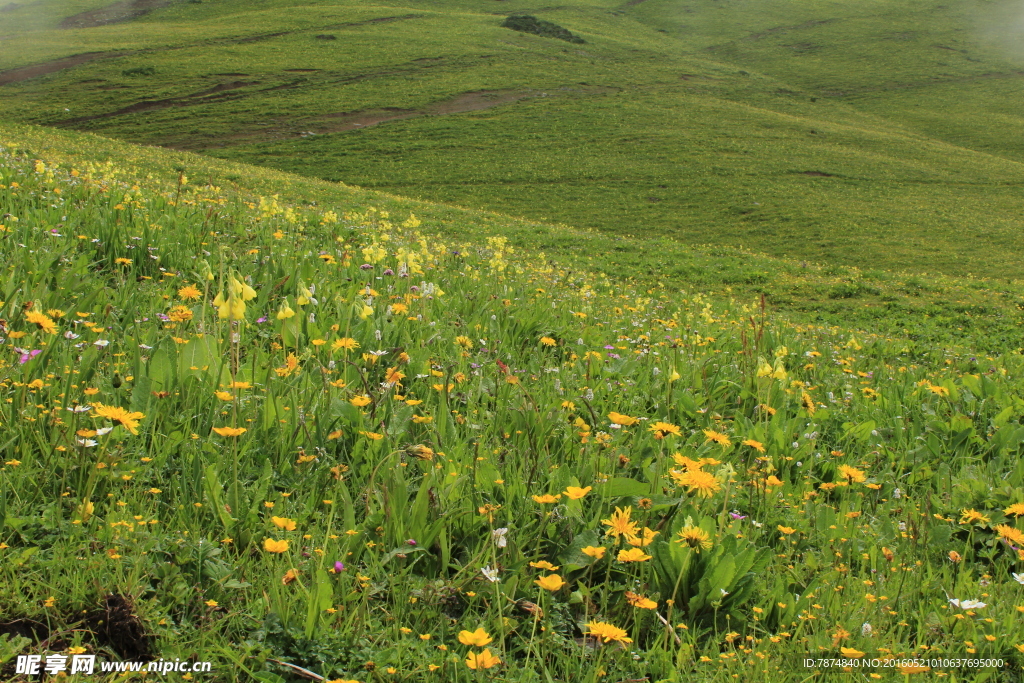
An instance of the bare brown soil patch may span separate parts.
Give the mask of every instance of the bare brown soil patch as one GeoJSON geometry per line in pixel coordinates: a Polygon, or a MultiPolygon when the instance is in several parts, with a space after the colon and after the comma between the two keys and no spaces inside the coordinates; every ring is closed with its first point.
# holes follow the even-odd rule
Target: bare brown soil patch
{"type": "Polygon", "coordinates": [[[134,54],[130,52],[89,52],[58,59],[47,62],[17,68],[0,72],[0,86],[18,82],[42,76],[76,66],[94,60],[112,58],[134,54]]]}
{"type": "Polygon", "coordinates": [[[156,9],[169,5],[174,0],[124,0],[101,8],[80,13],[64,19],[58,26],[63,29],[71,29],[88,28],[130,21],[145,15],[156,9]]]}

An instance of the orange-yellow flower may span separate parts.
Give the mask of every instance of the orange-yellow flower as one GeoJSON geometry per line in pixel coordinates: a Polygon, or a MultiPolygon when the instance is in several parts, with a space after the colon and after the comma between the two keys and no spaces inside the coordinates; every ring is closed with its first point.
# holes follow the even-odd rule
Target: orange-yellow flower
{"type": "Polygon", "coordinates": [[[637,424],[640,420],[637,418],[615,412],[609,412],[608,417],[613,424],[624,426],[631,426],[637,424]]]}
{"type": "Polygon", "coordinates": [[[552,574],[547,576],[543,576],[533,582],[543,589],[550,591],[556,591],[563,587],[567,583],[557,574],[552,574]]]}
{"type": "Polygon", "coordinates": [[[624,549],[619,551],[616,559],[620,562],[642,562],[651,559],[652,556],[645,554],[643,550],[634,547],[627,550],[624,549]]]}
{"type": "Polygon", "coordinates": [[[465,662],[468,667],[473,670],[482,669],[488,669],[501,663],[501,659],[491,653],[488,648],[479,653],[469,653],[465,662]]]}
{"type": "Polygon", "coordinates": [[[296,529],[296,522],[291,519],[283,517],[272,516],[271,519],[272,523],[279,528],[284,529],[288,531],[292,531],[296,529]]]}
{"type": "Polygon", "coordinates": [[[570,500],[577,500],[585,497],[592,489],[591,485],[583,488],[572,486],[567,486],[563,492],[570,500]]]}
{"type": "Polygon", "coordinates": [[[125,427],[134,435],[138,435],[138,430],[139,420],[146,416],[140,412],[130,412],[121,407],[111,406],[106,406],[102,404],[94,403],[95,415],[99,417],[104,417],[119,423],[125,427]]]}
{"type": "Polygon", "coordinates": [[[458,637],[459,642],[466,646],[483,647],[493,640],[482,627],[480,627],[472,632],[465,630],[459,632],[458,637]]]}
{"type": "Polygon", "coordinates": [[[247,431],[247,428],[224,427],[216,427],[212,430],[219,435],[225,437],[237,437],[247,431]]]}
{"type": "Polygon", "coordinates": [[[285,553],[289,548],[289,541],[285,540],[275,540],[267,537],[264,542],[264,550],[271,553],[285,553]]]}

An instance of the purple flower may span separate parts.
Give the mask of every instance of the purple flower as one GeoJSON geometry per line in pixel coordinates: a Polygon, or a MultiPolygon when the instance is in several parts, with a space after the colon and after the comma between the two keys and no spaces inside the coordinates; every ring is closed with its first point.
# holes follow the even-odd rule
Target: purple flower
{"type": "Polygon", "coordinates": [[[735,520],[741,520],[746,518],[746,516],[744,515],[740,515],[739,513],[735,512],[730,512],[729,514],[732,519],[735,520]]]}
{"type": "Polygon", "coordinates": [[[24,364],[36,356],[43,352],[40,350],[20,350],[22,355],[19,358],[20,364],[24,364]]]}
{"type": "Polygon", "coordinates": [[[336,561],[334,564],[334,571],[337,573],[343,572],[345,569],[345,565],[340,561],[336,561]]]}
{"type": "Polygon", "coordinates": [[[371,270],[373,269],[373,265],[369,264],[362,264],[360,267],[361,270],[371,270]]]}
{"type": "Polygon", "coordinates": [[[613,353],[609,353],[608,356],[610,358],[617,359],[621,359],[621,356],[618,354],[613,353]]]}
{"type": "Polygon", "coordinates": [[[410,538],[410,539],[407,540],[406,543],[411,546],[416,546],[417,544],[416,540],[410,538]]]}
{"type": "Polygon", "coordinates": [[[410,291],[415,292],[419,292],[420,290],[420,288],[418,286],[414,285],[410,287],[410,291]]]}
{"type": "Polygon", "coordinates": [[[610,350],[615,348],[614,346],[610,345],[605,345],[603,348],[607,350],[610,350]]]}
{"type": "Polygon", "coordinates": [[[389,276],[394,274],[393,270],[389,268],[388,268],[383,271],[383,274],[389,276]]]}
{"type": "Polygon", "coordinates": [[[266,316],[262,316],[256,320],[256,323],[262,323],[266,322],[268,318],[266,316]]]}

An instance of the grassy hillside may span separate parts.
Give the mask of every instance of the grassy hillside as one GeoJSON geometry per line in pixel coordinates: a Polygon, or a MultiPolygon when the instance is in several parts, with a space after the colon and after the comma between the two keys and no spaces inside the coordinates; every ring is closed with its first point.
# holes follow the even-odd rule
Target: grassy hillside
{"type": "Polygon", "coordinates": [[[1021,227],[1021,120],[1014,101],[1022,64],[1005,32],[1012,4],[965,1],[923,4],[803,2],[778,4],[719,1],[572,2],[546,8],[515,0],[492,5],[464,2],[233,2],[210,0],[200,3],[169,3],[127,23],[82,27],[102,14],[67,20],[104,3],[35,2],[0,14],[1,113],[9,119],[99,132],[124,139],[197,151],[400,194],[599,230],[604,234],[736,247],[815,263],[883,270],[1019,279],[1022,274],[1016,241],[1021,227]],[[504,16],[529,12],[571,30],[587,42],[576,44],[501,28],[504,16]],[[49,60],[84,54],[80,64],[28,78],[49,60]]]}
{"type": "MultiPolygon", "coordinates": [[[[1001,666],[925,665],[953,680],[1017,681],[1024,664],[1024,564],[1021,359],[780,320],[754,302],[716,300],[566,266],[504,237],[559,233],[501,216],[415,202],[261,169],[27,127],[0,129],[4,341],[0,346],[0,472],[0,676],[15,680],[14,655],[94,654],[107,661],[210,661],[213,669],[191,680],[288,682],[304,680],[381,681],[737,680],[800,681],[825,667],[803,665],[806,656],[878,657],[877,677],[921,678],[920,655],[1001,659],[1001,666]]],[[[724,258],[703,254],[709,271],[724,258]]]]}

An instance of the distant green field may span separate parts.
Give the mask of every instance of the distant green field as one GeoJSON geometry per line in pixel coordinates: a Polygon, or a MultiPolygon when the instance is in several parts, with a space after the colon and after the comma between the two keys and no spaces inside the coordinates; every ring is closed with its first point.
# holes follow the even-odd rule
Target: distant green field
{"type": "Polygon", "coordinates": [[[520,0],[485,5],[459,1],[393,3],[208,0],[167,4],[125,23],[75,28],[112,17],[101,2],[18,2],[0,14],[0,115],[5,119],[87,130],[132,141],[171,146],[396,193],[643,238],[666,238],[689,244],[729,245],[804,261],[875,269],[1019,279],[1024,275],[1017,243],[1024,224],[1024,118],[1018,106],[1024,59],[1012,41],[1012,2],[845,3],[809,1],[778,4],[707,0],[622,3],[575,0],[546,9],[520,0]],[[529,12],[586,39],[579,45],[501,28],[504,16],[529,12]],[[79,64],[45,73],[24,68],[83,53],[79,64]]]}

